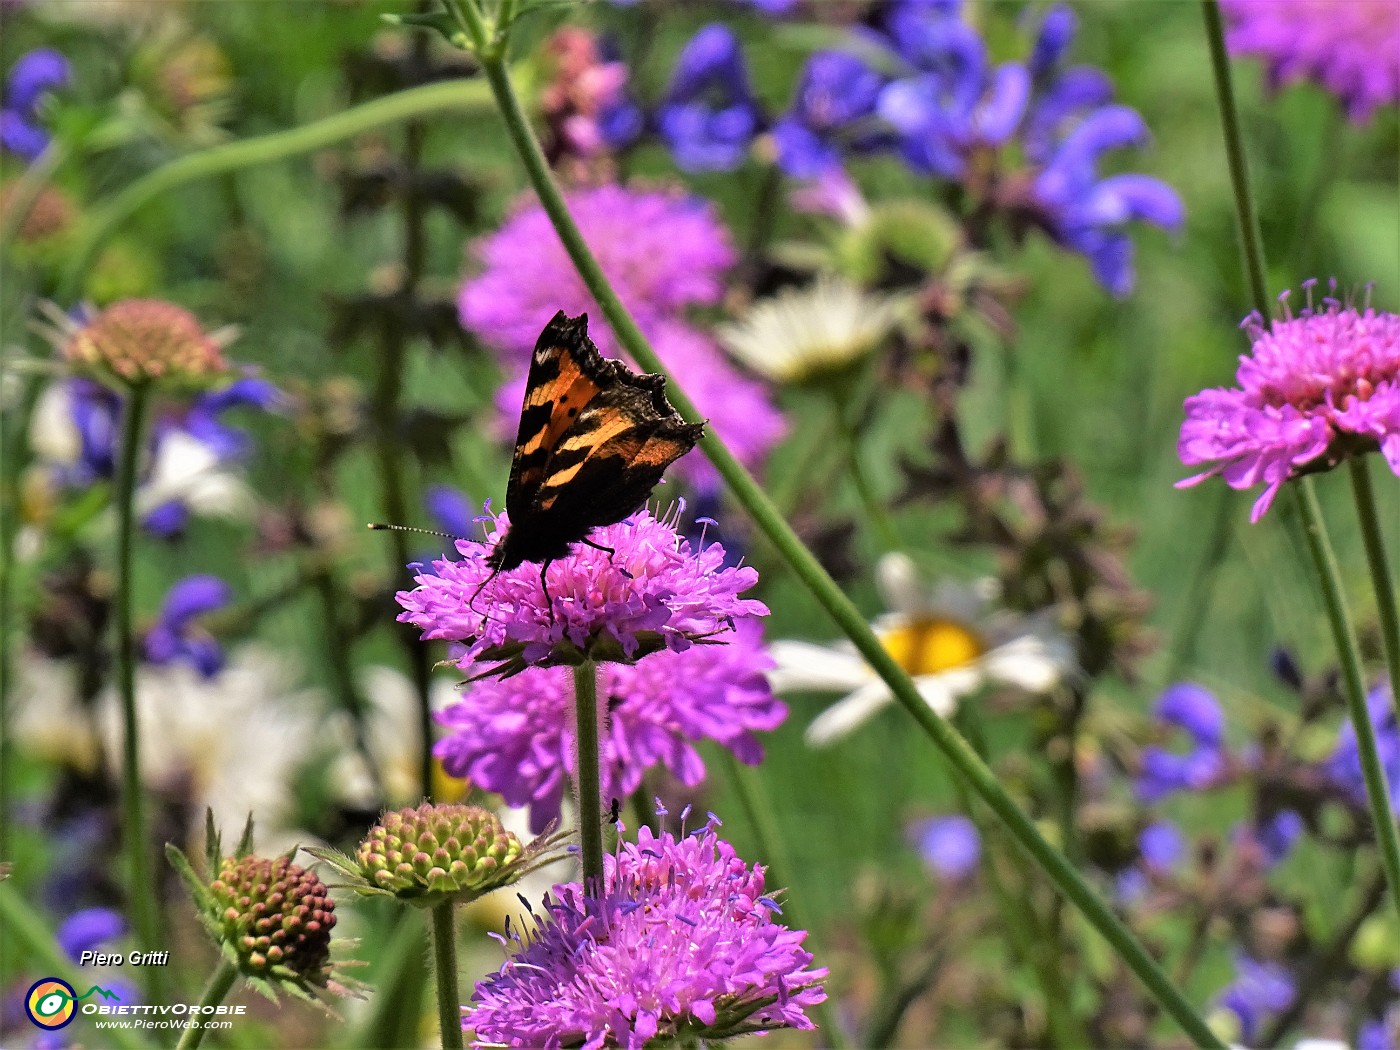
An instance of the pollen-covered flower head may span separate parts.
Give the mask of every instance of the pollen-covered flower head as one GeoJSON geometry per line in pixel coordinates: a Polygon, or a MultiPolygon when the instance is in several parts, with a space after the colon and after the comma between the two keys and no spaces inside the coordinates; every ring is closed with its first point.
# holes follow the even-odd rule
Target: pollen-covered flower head
{"type": "Polygon", "coordinates": [[[1400,6],[1390,0],[1224,0],[1222,5],[1228,22],[1227,43],[1232,54],[1258,57],[1264,61],[1270,86],[1276,89],[1290,82],[1314,81],[1335,95],[1345,106],[1350,120],[1364,123],[1378,106],[1400,102],[1400,6]]]}
{"type": "Polygon", "coordinates": [[[805,1009],[824,1000],[825,968],[811,969],[812,955],[801,947],[806,934],[779,924],[780,908],[765,892],[763,869],[747,865],[715,832],[719,822],[713,817],[703,828],[679,839],[668,833],[657,838],[644,826],[635,844],[625,842],[615,856],[605,856],[604,892],[598,897],[587,896],[577,882],[556,887],[535,930],[512,932],[517,948],[499,971],[478,982],[463,1019],[464,1028],[475,1032],[475,1046],[580,1047],[590,1050],[612,1045],[640,1050],[654,1039],[703,1042],[783,1028],[813,1029],[805,1009]]]}
{"type": "Polygon", "coordinates": [[[509,528],[506,514],[488,521],[485,542],[457,540],[458,560],[433,561],[432,572],[416,576],[417,588],[396,595],[404,610],[398,618],[422,628],[424,638],[457,642],[466,647],[456,664],[469,674],[513,674],[528,666],[574,665],[584,660],[632,662],[660,650],[683,651],[696,642],[722,641],[740,619],[768,614],[761,601],[739,597],[757,582],[757,571],[749,567],[725,567],[722,545],[694,546],[677,530],[682,504],[660,519],[644,509],[616,524],[593,530],[588,539],[595,545],[575,544],[568,555],[543,566],[528,562],[500,572],[491,566],[492,546],[509,528]]]}
{"type": "Polygon", "coordinates": [[[1320,309],[1313,306],[1309,282],[1307,307],[1295,316],[1283,296],[1283,316],[1268,322],[1254,314],[1243,323],[1253,343],[1249,355],[1241,355],[1236,387],[1209,389],[1187,398],[1177,451],[1187,466],[1211,464],[1209,470],[1177,483],[1182,488],[1218,474],[1235,490],[1266,486],[1252,507],[1251,522],[1260,520],[1286,480],[1331,468],[1351,456],[1379,450],[1394,473],[1400,476],[1400,316],[1366,307],[1358,309],[1327,297],[1320,309]]]}
{"type": "Polygon", "coordinates": [[[183,308],[161,300],[131,299],[113,303],[76,329],[64,347],[64,355],[69,361],[92,371],[99,378],[128,385],[160,381],[197,384],[228,372],[218,337],[207,334],[193,314],[183,308]]]}
{"type": "Polygon", "coordinates": [[[738,323],[718,329],[718,338],[735,357],[759,373],[780,381],[799,381],[833,375],[869,354],[896,325],[902,301],[892,296],[868,293],[842,277],[825,275],[809,287],[785,290],[755,303],[738,323]]]}
{"type": "MultiPolygon", "coordinates": [[[[600,703],[600,769],[602,798],[627,798],[637,791],[650,770],[662,765],[683,785],[694,786],[703,780],[707,770],[696,744],[709,739],[730,750],[740,760],[753,766],[762,760],[763,748],[755,734],[775,729],[786,719],[787,707],[774,697],[764,673],[773,665],[763,645],[757,620],[749,616],[737,620],[734,630],[681,651],[662,650],[635,664],[605,663],[597,668],[600,703]]],[[[514,677],[473,682],[460,700],[437,717],[447,731],[434,750],[447,772],[500,795],[512,806],[529,806],[532,831],[539,832],[559,815],[577,760],[576,708],[573,679],[566,668],[529,668],[514,677]]]]}

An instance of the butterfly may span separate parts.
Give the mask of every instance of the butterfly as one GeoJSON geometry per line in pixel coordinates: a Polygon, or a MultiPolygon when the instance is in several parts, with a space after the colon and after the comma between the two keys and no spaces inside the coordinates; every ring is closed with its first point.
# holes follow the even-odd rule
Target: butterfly
{"type": "Polygon", "coordinates": [[[587,314],[570,319],[560,310],[544,328],[533,351],[507,488],[506,507],[510,527],[496,542],[487,560],[494,574],[530,562],[542,562],[541,581],[549,562],[564,557],[577,542],[605,549],[587,539],[592,529],[620,522],[644,504],[668,466],[693,448],[704,433],[704,423],[686,423],[666,399],[664,376],[636,373],[621,361],[604,358],[588,335],[587,314]]]}

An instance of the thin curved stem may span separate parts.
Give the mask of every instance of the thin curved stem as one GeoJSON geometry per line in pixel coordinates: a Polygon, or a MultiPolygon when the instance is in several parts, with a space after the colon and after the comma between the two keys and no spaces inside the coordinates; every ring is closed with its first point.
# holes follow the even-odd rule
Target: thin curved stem
{"type": "Polygon", "coordinates": [[[575,667],[573,673],[576,709],[578,823],[584,888],[586,893],[601,893],[604,873],[601,816],[602,812],[597,694],[597,664],[589,659],[575,667]]]}
{"type": "Polygon", "coordinates": [[[442,1050],[462,1050],[464,1044],[458,983],[455,921],[452,900],[446,900],[432,907],[433,945],[436,994],[442,1050]]]}
{"type": "Polygon", "coordinates": [[[1253,306],[1263,317],[1267,317],[1271,306],[1267,289],[1267,270],[1257,209],[1251,191],[1246,157],[1232,82],[1231,73],[1218,0],[1202,0],[1202,10],[1211,57],[1218,104],[1221,116],[1228,164],[1235,203],[1243,259],[1253,306]]]}
{"type": "Polygon", "coordinates": [[[6,250],[29,216],[35,202],[51,180],[54,173],[70,154],[60,140],[54,139],[18,179],[5,209],[0,215],[0,251],[6,250]]]}
{"type": "Polygon", "coordinates": [[[1384,546],[1367,457],[1354,457],[1348,463],[1359,522],[1376,600],[1383,647],[1393,704],[1400,720],[1400,616],[1397,612],[1395,581],[1390,570],[1384,546]]]}
{"type": "Polygon", "coordinates": [[[1389,789],[1379,756],[1374,728],[1367,706],[1360,653],[1344,594],[1340,573],[1311,480],[1305,476],[1292,483],[1308,547],[1318,578],[1342,673],[1343,689],[1351,722],[1355,731],[1359,758],[1383,864],[1396,913],[1400,917],[1400,828],[1391,809],[1389,789]]]}
{"type": "Polygon", "coordinates": [[[238,975],[237,967],[229,959],[221,957],[218,967],[211,975],[199,1003],[201,1008],[184,1031],[176,1045],[176,1050],[194,1050],[202,1043],[206,1029],[203,1019],[205,1015],[205,1008],[215,1008],[222,1004],[238,975]]]}
{"type": "Polygon", "coordinates": [[[485,86],[478,80],[448,80],[405,90],[340,112],[297,128],[218,145],[177,159],[151,171],[120,191],[95,214],[74,251],[59,286],[59,302],[71,301],[81,293],[82,284],[100,249],[117,229],[145,204],[186,184],[230,172],[310,153],[373,129],[444,111],[487,108],[490,100],[485,86]]]}
{"type": "MultiPolygon", "coordinates": [[[[150,388],[143,382],[129,388],[125,399],[114,500],[117,523],[116,547],[115,644],[119,695],[123,718],[122,769],[123,842],[127,861],[127,891],[142,949],[158,950],[161,940],[140,765],[140,746],[135,677],[136,657],[133,618],[133,571],[135,496],[150,388]]],[[[147,1001],[158,1002],[160,967],[142,967],[147,1001]]]]}
{"type": "MultiPolygon", "coordinates": [[[[1059,889],[1076,906],[1198,1046],[1224,1047],[1139,941],[1058,850],[1051,846],[960,735],[925,703],[906,673],[882,646],[859,611],[781,517],[761,487],[713,433],[708,431],[699,444],[734,496],[796,574],[940,751],[1059,889]]],[[[572,261],[623,346],[646,371],[665,372],[663,365],[608,281],[569,213],[500,58],[482,55],[483,67],[511,138],[543,206],[572,261]]],[[[670,382],[669,397],[681,414],[692,420],[700,418],[685,392],[670,382]]],[[[471,0],[464,0],[456,8],[471,11],[471,0]]],[[[481,15],[473,13],[479,31],[481,15]]]]}

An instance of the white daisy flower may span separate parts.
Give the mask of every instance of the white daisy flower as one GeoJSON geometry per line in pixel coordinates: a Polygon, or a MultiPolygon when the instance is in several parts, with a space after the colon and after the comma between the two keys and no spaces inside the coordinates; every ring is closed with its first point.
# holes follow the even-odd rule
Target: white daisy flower
{"type": "MultiPolygon", "coordinates": [[[[886,649],[912,678],[921,696],[933,711],[945,717],[954,713],[959,699],[990,683],[1011,684],[1032,693],[1044,693],[1074,671],[1071,641],[1055,627],[1050,609],[1028,617],[988,610],[998,588],[993,580],[984,580],[972,585],[944,582],[931,589],[920,581],[914,564],[906,555],[892,554],[882,558],[877,568],[877,584],[889,612],[871,624],[886,649]]],[[[769,647],[778,667],[769,674],[775,691],[844,691],[847,695],[819,715],[808,728],[805,739],[813,746],[824,746],[842,738],[894,699],[888,687],[847,641],[823,645],[781,639],[769,647]]]]}
{"type": "Polygon", "coordinates": [[[772,297],[754,303],[740,323],[718,327],[715,334],[735,358],[760,373],[776,381],[800,382],[820,373],[835,370],[873,351],[895,326],[906,303],[902,298],[866,292],[843,277],[823,274],[809,287],[787,289],[772,297]]]}
{"type": "MultiPolygon", "coordinates": [[[[177,793],[190,802],[192,836],[202,833],[206,806],[213,809],[217,825],[238,833],[251,812],[260,829],[289,831],[293,776],[312,751],[326,701],[316,690],[297,689],[295,665],[281,653],[254,643],[237,648],[218,675],[208,680],[186,663],[138,667],[136,689],[142,783],[152,790],[177,793]]],[[[28,653],[20,660],[14,739],[31,752],[89,769],[95,768],[98,749],[112,762],[119,761],[123,739],[121,705],[114,688],[99,695],[91,718],[80,708],[74,666],[28,653]]]]}

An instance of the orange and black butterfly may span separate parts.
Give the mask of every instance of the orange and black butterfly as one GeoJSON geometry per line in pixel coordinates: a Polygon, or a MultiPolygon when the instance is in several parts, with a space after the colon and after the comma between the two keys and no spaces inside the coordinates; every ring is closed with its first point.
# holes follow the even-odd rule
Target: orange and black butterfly
{"type": "Polygon", "coordinates": [[[692,449],[703,434],[704,424],[685,423],[666,398],[664,376],[635,373],[621,361],[603,358],[587,333],[587,315],[570,319],[560,310],[543,330],[533,351],[506,495],[509,528],[492,549],[489,562],[495,573],[529,562],[547,563],[565,556],[576,542],[593,545],[587,538],[592,529],[620,522],[643,505],[668,465],[692,449]]]}

